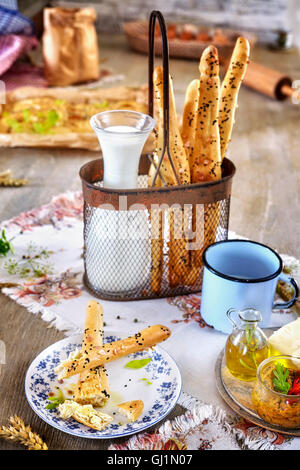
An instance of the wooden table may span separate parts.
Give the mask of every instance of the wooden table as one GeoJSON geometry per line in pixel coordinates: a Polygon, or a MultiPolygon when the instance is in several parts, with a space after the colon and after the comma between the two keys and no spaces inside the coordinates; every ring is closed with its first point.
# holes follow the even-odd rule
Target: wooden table
{"type": "MultiPolygon", "coordinates": [[[[300,186],[299,131],[300,105],[294,105],[288,102],[275,102],[244,87],[241,91],[238,110],[229,155],[238,168],[233,187],[230,222],[230,229],[251,239],[266,243],[284,253],[300,257],[299,235],[300,231],[300,186]]],[[[50,449],[104,449],[110,443],[103,441],[77,439],[52,428],[39,419],[29,407],[24,394],[24,377],[29,364],[39,352],[54,342],[64,337],[63,333],[48,327],[43,321],[0,293],[1,308],[0,319],[0,339],[5,342],[7,351],[6,365],[2,367],[0,379],[0,423],[6,423],[9,416],[17,414],[45,439],[50,449]]],[[[0,220],[5,220],[32,208],[48,202],[54,195],[69,190],[76,190],[80,188],[78,173],[80,166],[97,155],[83,150],[47,150],[18,148],[20,149],[0,149],[0,171],[11,167],[16,177],[27,177],[30,181],[30,186],[22,188],[0,188],[0,220]]],[[[115,73],[125,73],[124,84],[143,84],[147,79],[147,60],[145,56],[129,51],[123,37],[101,37],[100,48],[102,59],[107,58],[105,65],[111,67],[115,73]]],[[[296,49],[282,52],[269,51],[256,47],[252,59],[290,74],[295,79],[300,79],[300,63],[296,49]]],[[[193,61],[171,60],[178,111],[182,110],[185,89],[190,80],[198,76],[198,63],[193,61]]],[[[0,440],[0,449],[22,449],[17,445],[0,440]]],[[[172,415],[183,412],[178,405],[172,415]]]]}

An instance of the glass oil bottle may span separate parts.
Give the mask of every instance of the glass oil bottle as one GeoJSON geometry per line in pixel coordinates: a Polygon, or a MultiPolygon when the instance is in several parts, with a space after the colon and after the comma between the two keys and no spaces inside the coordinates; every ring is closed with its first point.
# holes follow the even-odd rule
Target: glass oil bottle
{"type": "Polygon", "coordinates": [[[270,348],[266,337],[262,330],[257,326],[262,319],[260,312],[251,308],[240,310],[240,311],[233,309],[228,310],[227,315],[233,326],[233,330],[227,340],[225,348],[225,356],[226,364],[230,372],[236,377],[241,380],[250,381],[255,379],[258,365],[270,355],[270,348]],[[237,314],[238,320],[238,325],[233,318],[233,313],[237,314]]]}

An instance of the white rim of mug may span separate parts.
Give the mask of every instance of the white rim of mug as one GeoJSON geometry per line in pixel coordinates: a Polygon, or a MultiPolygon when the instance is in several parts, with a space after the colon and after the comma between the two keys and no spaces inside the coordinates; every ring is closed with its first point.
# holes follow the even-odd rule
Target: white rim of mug
{"type": "Polygon", "coordinates": [[[202,260],[204,265],[209,271],[218,276],[231,281],[242,283],[254,283],[265,282],[273,279],[280,275],[282,271],[282,267],[283,265],[281,257],[270,247],[261,243],[249,240],[232,239],[230,240],[225,240],[213,243],[203,251],[202,260]],[[254,244],[262,247],[268,249],[271,253],[275,255],[279,262],[279,267],[276,272],[267,276],[259,278],[243,278],[243,279],[233,276],[228,275],[221,272],[212,267],[208,262],[206,256],[207,256],[207,252],[215,246],[221,244],[225,244],[228,243],[237,243],[254,244]]]}

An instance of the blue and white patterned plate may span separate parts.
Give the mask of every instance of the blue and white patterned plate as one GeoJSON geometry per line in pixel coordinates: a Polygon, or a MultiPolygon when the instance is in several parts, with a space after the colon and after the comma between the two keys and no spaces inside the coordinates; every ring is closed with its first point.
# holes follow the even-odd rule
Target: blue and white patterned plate
{"type": "MultiPolygon", "coordinates": [[[[96,439],[109,439],[126,436],[146,429],[162,420],[175,406],[181,391],[181,375],[175,362],[163,348],[156,347],[152,350],[139,352],[106,364],[110,386],[111,397],[108,403],[100,410],[113,416],[114,420],[103,431],[98,431],[83,425],[72,419],[66,420],[60,419],[58,409],[49,410],[45,408],[49,402],[48,397],[49,392],[57,392],[56,386],[60,388],[66,397],[71,399],[78,376],[74,376],[59,383],[54,369],[62,360],[66,359],[71,351],[81,347],[82,336],[78,335],[68,337],[48,347],[37,356],[31,364],[27,372],[25,380],[25,391],[29,404],[39,417],[52,426],[64,432],[80,437],[96,439]],[[137,399],[144,400],[144,409],[142,414],[136,422],[130,423],[127,418],[118,412],[115,404],[137,399]],[[144,367],[139,369],[130,369],[124,367],[131,359],[151,358],[150,362],[144,367]]],[[[106,337],[104,342],[110,342],[120,339],[120,334],[106,337]]]]}

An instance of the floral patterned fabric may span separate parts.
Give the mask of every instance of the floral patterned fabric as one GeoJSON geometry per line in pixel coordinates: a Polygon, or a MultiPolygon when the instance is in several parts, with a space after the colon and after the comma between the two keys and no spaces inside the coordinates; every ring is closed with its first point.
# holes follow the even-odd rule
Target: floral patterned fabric
{"type": "MultiPolygon", "coordinates": [[[[40,313],[43,319],[67,334],[75,334],[84,330],[85,306],[91,295],[83,286],[83,260],[82,256],[83,246],[82,194],[77,192],[57,196],[50,203],[39,208],[29,211],[1,224],[1,230],[5,229],[7,238],[12,240],[15,251],[0,259],[0,286],[5,294],[34,313],[40,313]]],[[[215,384],[214,369],[219,352],[224,348],[226,336],[205,324],[200,313],[201,293],[167,299],[121,302],[101,301],[104,309],[105,321],[105,333],[126,336],[155,323],[165,324],[171,329],[172,335],[163,346],[175,359],[181,370],[184,391],[217,409],[221,408],[231,413],[218,394],[215,384]]],[[[260,448],[300,448],[300,439],[292,439],[272,433],[240,420],[237,416],[230,426],[245,437],[245,442],[252,440],[253,436],[259,437],[260,448]]],[[[280,326],[297,318],[297,308],[273,312],[271,326],[280,326]]],[[[299,262],[294,258],[282,255],[285,264],[291,275],[300,280],[299,262]]],[[[174,441],[170,441],[167,445],[174,446],[174,441]]]]}

